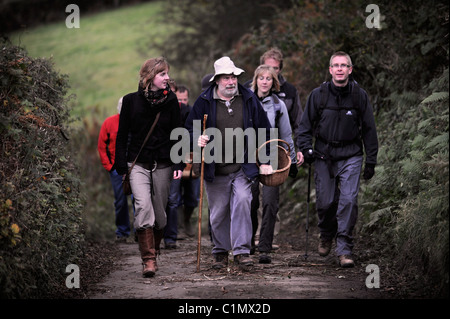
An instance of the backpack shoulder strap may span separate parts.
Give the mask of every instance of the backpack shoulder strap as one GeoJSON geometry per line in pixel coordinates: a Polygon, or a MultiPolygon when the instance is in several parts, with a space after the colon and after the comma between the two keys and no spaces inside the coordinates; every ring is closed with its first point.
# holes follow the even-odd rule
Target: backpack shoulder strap
{"type": "Polygon", "coordinates": [[[280,100],[276,94],[271,95],[273,96],[274,100],[274,104],[275,110],[276,112],[280,112],[281,109],[280,100]]]}
{"type": "Polygon", "coordinates": [[[353,81],[352,94],[352,100],[353,108],[359,110],[360,105],[361,91],[359,84],[355,81],[353,81]]]}
{"type": "Polygon", "coordinates": [[[282,115],[281,108],[280,100],[276,94],[273,94],[274,107],[275,111],[275,126],[278,127],[278,123],[281,116],[282,115]]]}
{"type": "Polygon", "coordinates": [[[329,91],[328,82],[323,82],[320,86],[320,91],[319,89],[320,94],[320,98],[319,102],[318,109],[319,114],[321,114],[326,105],[328,99],[329,93],[329,91]]]}
{"type": "Polygon", "coordinates": [[[358,115],[359,123],[359,129],[361,135],[362,125],[362,113],[360,109],[361,103],[361,89],[358,83],[354,80],[353,79],[352,96],[352,103],[353,109],[355,109],[358,115]]]}
{"type": "MultiPolygon", "coordinates": [[[[327,101],[329,96],[329,89],[328,82],[323,82],[320,87],[320,96],[319,109],[319,113],[321,113],[326,106],[327,101]]],[[[351,108],[359,110],[360,104],[361,90],[359,84],[355,81],[353,79],[352,92],[352,104],[353,104],[351,108]]]]}
{"type": "Polygon", "coordinates": [[[319,109],[321,109],[321,110],[326,107],[325,106],[327,102],[329,94],[329,89],[328,82],[323,82],[320,87],[320,98],[319,109]]]}

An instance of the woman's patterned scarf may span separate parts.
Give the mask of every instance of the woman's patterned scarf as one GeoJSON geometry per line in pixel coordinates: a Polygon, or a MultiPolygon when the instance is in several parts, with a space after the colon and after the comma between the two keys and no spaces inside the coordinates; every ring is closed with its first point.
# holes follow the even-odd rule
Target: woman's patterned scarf
{"type": "Polygon", "coordinates": [[[164,89],[162,89],[155,91],[147,90],[143,90],[144,97],[145,97],[152,107],[160,105],[166,101],[169,95],[170,90],[170,86],[168,86],[164,89]]]}

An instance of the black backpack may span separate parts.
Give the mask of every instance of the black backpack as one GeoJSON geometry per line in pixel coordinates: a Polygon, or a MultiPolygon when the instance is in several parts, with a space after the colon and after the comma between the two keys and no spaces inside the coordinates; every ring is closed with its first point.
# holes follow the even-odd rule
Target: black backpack
{"type": "MultiPolygon", "coordinates": [[[[326,107],[326,103],[328,99],[329,93],[329,86],[328,82],[323,82],[320,87],[320,93],[321,97],[319,105],[319,113],[321,116],[322,110],[326,107]]],[[[360,96],[360,88],[359,84],[355,81],[353,79],[352,98],[352,103],[353,107],[347,109],[355,109],[359,114],[360,96]]],[[[336,109],[342,109],[345,107],[336,107],[338,108],[333,108],[336,109]]]]}
{"type": "MultiPolygon", "coordinates": [[[[327,106],[327,103],[330,92],[329,86],[329,82],[323,82],[320,87],[320,100],[318,108],[319,115],[319,119],[321,118],[323,110],[326,108],[338,111],[345,110],[349,111],[354,110],[357,114],[359,121],[359,125],[358,129],[361,134],[361,114],[360,110],[361,100],[361,89],[358,83],[353,80],[352,91],[351,93],[352,97],[352,106],[350,107],[341,106],[333,107],[327,106]]],[[[319,129],[317,123],[314,132],[315,137],[320,139],[324,142],[330,145],[335,146],[342,146],[347,144],[350,142],[330,141],[325,141],[323,138],[319,137],[319,129]]]]}

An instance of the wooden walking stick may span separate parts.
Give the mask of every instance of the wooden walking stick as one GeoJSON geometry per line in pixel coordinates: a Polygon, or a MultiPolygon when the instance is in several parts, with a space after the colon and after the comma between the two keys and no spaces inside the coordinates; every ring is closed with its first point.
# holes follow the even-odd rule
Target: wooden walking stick
{"type": "MultiPolygon", "coordinates": [[[[202,146],[201,151],[201,162],[200,183],[200,196],[199,201],[198,222],[198,234],[197,255],[197,272],[201,271],[200,270],[200,266],[201,244],[201,228],[202,212],[203,198],[204,176],[204,151],[202,146]]],[[[203,125],[203,135],[205,134],[206,126],[207,114],[204,114],[203,125]]]]}

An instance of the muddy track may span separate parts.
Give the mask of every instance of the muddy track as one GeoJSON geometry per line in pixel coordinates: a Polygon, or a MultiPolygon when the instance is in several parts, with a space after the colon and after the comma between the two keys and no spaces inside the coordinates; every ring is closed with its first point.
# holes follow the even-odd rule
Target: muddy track
{"type": "Polygon", "coordinates": [[[202,237],[200,271],[197,272],[197,241],[194,237],[178,241],[177,249],[162,249],[157,261],[159,269],[153,278],[143,278],[141,274],[141,264],[137,243],[115,244],[120,252],[120,258],[115,261],[114,270],[93,287],[88,297],[92,299],[177,299],[183,304],[182,299],[200,299],[204,300],[217,299],[368,299],[391,298],[390,287],[366,288],[366,279],[369,274],[365,271],[367,264],[357,260],[354,268],[346,269],[340,268],[333,253],[326,257],[320,257],[314,248],[318,246],[315,240],[311,240],[307,260],[304,251],[286,241],[280,240],[280,248],[272,252],[272,264],[258,264],[258,251],[253,257],[255,265],[248,269],[241,269],[230,260],[228,269],[212,270],[211,244],[208,237],[202,237]]]}

